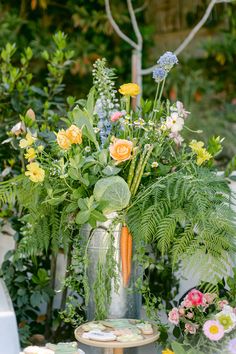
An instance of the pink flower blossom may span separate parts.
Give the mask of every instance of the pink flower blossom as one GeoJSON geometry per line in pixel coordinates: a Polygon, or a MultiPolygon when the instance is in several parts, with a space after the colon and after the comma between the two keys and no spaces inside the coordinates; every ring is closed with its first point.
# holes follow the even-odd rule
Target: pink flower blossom
{"type": "Polygon", "coordinates": [[[186,316],[188,319],[193,319],[194,315],[192,312],[188,312],[186,316]]]}
{"type": "Polygon", "coordinates": [[[204,295],[204,299],[205,301],[208,305],[212,304],[217,296],[217,294],[213,293],[207,293],[205,294],[204,295]]]}
{"type": "Polygon", "coordinates": [[[184,316],[185,314],[185,309],[181,307],[179,309],[179,314],[180,316],[184,316]]]}
{"type": "Polygon", "coordinates": [[[179,323],[179,312],[177,308],[173,308],[169,313],[168,318],[169,322],[173,324],[178,325],[179,323]]]}
{"type": "Polygon", "coordinates": [[[175,142],[177,146],[181,146],[181,145],[184,140],[182,136],[177,132],[171,132],[169,135],[170,138],[175,142]]]}
{"type": "Polygon", "coordinates": [[[213,320],[209,320],[205,322],[203,326],[203,331],[206,337],[213,341],[217,341],[223,338],[224,334],[224,327],[217,321],[213,320]]]}
{"type": "Polygon", "coordinates": [[[183,306],[187,308],[189,308],[193,307],[193,305],[191,301],[187,298],[185,298],[183,302],[183,306]]]}
{"type": "Polygon", "coordinates": [[[198,325],[190,323],[186,323],[185,326],[185,333],[196,334],[198,327],[198,325]]]}
{"type": "Polygon", "coordinates": [[[195,289],[191,290],[187,295],[187,300],[188,300],[193,304],[191,305],[198,307],[196,306],[200,306],[204,304],[203,302],[203,298],[204,294],[199,291],[195,289]]]}
{"type": "Polygon", "coordinates": [[[226,300],[222,300],[218,302],[218,307],[222,310],[223,310],[224,306],[229,304],[230,303],[226,300]]]}
{"type": "Polygon", "coordinates": [[[184,118],[185,119],[187,118],[190,113],[191,112],[186,111],[184,107],[182,102],[181,101],[177,101],[176,104],[176,106],[178,113],[179,116],[184,118]]]}
{"type": "Polygon", "coordinates": [[[111,116],[111,118],[110,118],[112,122],[116,122],[118,120],[123,116],[123,112],[119,111],[114,112],[111,116]]]}

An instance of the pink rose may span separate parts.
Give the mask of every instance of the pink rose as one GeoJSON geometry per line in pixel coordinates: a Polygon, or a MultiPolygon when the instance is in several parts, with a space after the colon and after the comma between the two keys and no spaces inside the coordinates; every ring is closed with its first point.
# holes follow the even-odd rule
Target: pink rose
{"type": "Polygon", "coordinates": [[[179,308],[178,312],[179,310],[179,315],[182,316],[186,315],[185,314],[185,309],[183,308],[179,308]]]}
{"type": "Polygon", "coordinates": [[[186,316],[188,319],[193,319],[194,315],[192,312],[188,312],[186,316]]]}
{"type": "Polygon", "coordinates": [[[111,118],[110,118],[112,122],[115,122],[120,119],[123,115],[123,113],[119,111],[114,112],[111,116],[111,118]]]}
{"type": "Polygon", "coordinates": [[[192,290],[188,293],[186,298],[191,302],[193,306],[200,306],[204,304],[203,299],[204,301],[204,294],[199,291],[195,289],[192,290]]]}
{"type": "Polygon", "coordinates": [[[169,312],[168,317],[169,322],[175,325],[178,325],[179,323],[179,312],[177,308],[174,308],[169,312]]]}
{"type": "Polygon", "coordinates": [[[208,293],[204,294],[204,297],[205,303],[210,305],[211,304],[212,304],[217,296],[217,294],[213,293],[208,293]]]}
{"type": "Polygon", "coordinates": [[[186,323],[185,326],[185,333],[196,334],[198,327],[198,325],[193,324],[189,323],[186,323]]]}
{"type": "Polygon", "coordinates": [[[229,304],[230,303],[226,300],[222,300],[218,302],[218,307],[222,310],[223,310],[224,306],[229,304]]]}
{"type": "Polygon", "coordinates": [[[193,305],[191,301],[189,299],[185,298],[183,302],[183,306],[187,308],[189,308],[193,307],[193,305]]]}

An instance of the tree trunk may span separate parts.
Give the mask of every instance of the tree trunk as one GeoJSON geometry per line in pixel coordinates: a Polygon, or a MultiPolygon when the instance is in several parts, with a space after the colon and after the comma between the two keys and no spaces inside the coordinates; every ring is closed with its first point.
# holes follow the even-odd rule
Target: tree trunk
{"type": "Polygon", "coordinates": [[[138,105],[139,107],[142,94],[142,75],[141,71],[142,65],[142,51],[134,50],[132,53],[132,82],[138,84],[141,90],[140,94],[132,99],[132,107],[135,112],[136,109],[138,105]]]}

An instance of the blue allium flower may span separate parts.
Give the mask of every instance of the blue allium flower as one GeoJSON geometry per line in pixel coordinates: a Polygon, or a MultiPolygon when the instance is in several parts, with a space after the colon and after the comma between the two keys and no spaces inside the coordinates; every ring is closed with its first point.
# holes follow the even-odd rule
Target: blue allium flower
{"type": "Polygon", "coordinates": [[[159,65],[167,71],[170,71],[172,67],[176,64],[178,64],[178,59],[176,55],[173,53],[168,51],[162,55],[157,62],[159,65]]]}
{"type": "Polygon", "coordinates": [[[161,67],[156,67],[153,71],[153,79],[158,83],[164,80],[164,79],[167,75],[167,73],[165,69],[161,67]]]}

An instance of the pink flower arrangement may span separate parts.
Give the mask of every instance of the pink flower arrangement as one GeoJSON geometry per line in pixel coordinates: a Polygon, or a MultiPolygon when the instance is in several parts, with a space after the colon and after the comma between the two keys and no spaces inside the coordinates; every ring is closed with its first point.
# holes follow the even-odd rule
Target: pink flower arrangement
{"type": "Polygon", "coordinates": [[[201,292],[195,289],[191,290],[187,295],[187,300],[193,305],[191,306],[196,306],[196,307],[204,305],[204,300],[203,302],[204,296],[205,295],[201,292]]]}
{"type": "Polygon", "coordinates": [[[203,326],[203,331],[204,335],[212,341],[218,341],[223,338],[224,334],[224,328],[218,321],[214,320],[209,320],[205,322],[203,326]]]}
{"type": "Polygon", "coordinates": [[[179,312],[178,308],[173,308],[169,313],[168,318],[170,323],[177,325],[179,324],[179,312]]]}

